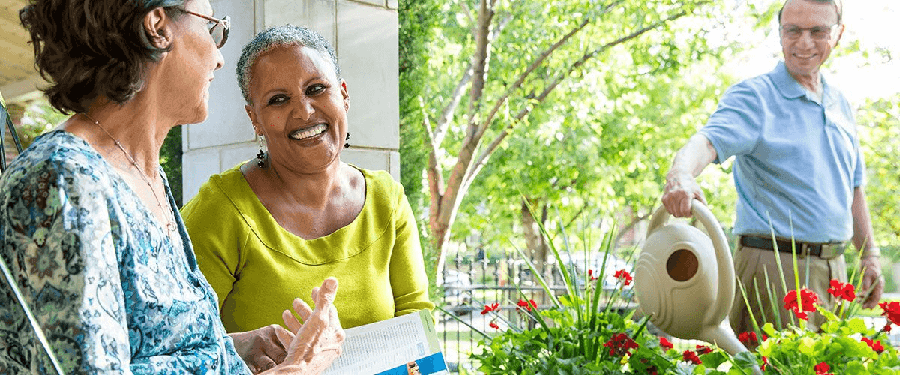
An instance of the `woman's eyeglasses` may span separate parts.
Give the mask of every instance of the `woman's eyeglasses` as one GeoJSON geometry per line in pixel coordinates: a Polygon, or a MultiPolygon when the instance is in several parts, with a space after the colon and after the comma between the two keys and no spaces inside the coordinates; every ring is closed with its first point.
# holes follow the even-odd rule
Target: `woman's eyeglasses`
{"type": "Polygon", "coordinates": [[[212,17],[197,13],[181,8],[180,9],[181,11],[207,20],[212,24],[209,29],[210,34],[217,48],[221,48],[227,40],[230,28],[230,18],[227,16],[220,20],[212,17]]]}

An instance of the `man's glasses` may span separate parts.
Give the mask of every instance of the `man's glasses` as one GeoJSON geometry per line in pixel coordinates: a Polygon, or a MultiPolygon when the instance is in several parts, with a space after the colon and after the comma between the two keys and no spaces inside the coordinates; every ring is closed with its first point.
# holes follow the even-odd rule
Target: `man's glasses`
{"type": "Polygon", "coordinates": [[[792,25],[784,25],[780,27],[783,36],[792,40],[798,39],[802,36],[804,31],[809,31],[811,39],[820,40],[826,40],[831,38],[837,24],[835,24],[827,27],[819,26],[808,28],[803,28],[792,25]]]}
{"type": "Polygon", "coordinates": [[[230,28],[230,18],[227,16],[220,20],[212,17],[197,13],[181,8],[180,9],[181,11],[208,20],[211,25],[209,29],[210,34],[217,48],[221,48],[227,40],[230,28]]]}

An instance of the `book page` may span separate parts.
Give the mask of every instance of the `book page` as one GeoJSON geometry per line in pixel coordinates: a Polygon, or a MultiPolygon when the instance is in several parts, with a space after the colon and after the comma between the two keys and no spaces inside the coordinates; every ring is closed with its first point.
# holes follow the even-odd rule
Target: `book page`
{"type": "Polygon", "coordinates": [[[446,373],[446,364],[443,359],[432,318],[428,310],[421,310],[417,312],[374,323],[345,330],[345,336],[342,355],[322,374],[327,375],[350,374],[371,374],[390,373],[407,374],[407,366],[415,367],[420,374],[435,374],[446,373]]]}

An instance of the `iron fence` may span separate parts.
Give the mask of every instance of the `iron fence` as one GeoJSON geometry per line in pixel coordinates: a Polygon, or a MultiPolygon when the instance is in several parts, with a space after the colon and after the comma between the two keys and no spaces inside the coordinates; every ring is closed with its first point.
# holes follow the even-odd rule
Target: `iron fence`
{"type": "MultiPolygon", "coordinates": [[[[436,325],[450,372],[475,373],[478,364],[470,357],[470,353],[482,351],[479,342],[485,339],[484,334],[491,335],[506,329],[508,324],[520,328],[533,327],[534,323],[518,312],[520,299],[533,300],[538,309],[552,308],[552,299],[523,261],[508,258],[490,259],[475,256],[450,259],[444,271],[444,281],[442,297],[438,304],[446,312],[438,311],[436,325]],[[497,315],[481,313],[485,306],[498,303],[497,315]]],[[[566,294],[566,284],[557,266],[542,274],[550,292],[558,296],[566,294]]],[[[575,286],[582,288],[586,270],[582,267],[569,267],[575,286]]],[[[622,310],[628,310],[634,307],[631,297],[627,295],[625,301],[617,307],[622,310]]],[[[612,295],[612,290],[607,290],[607,296],[612,295]]]]}

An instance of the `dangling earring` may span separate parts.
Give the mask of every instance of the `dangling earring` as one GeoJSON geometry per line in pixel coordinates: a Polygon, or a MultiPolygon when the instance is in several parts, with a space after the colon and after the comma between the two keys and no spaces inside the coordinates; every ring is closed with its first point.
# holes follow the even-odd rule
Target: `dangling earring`
{"type": "MultiPolygon", "coordinates": [[[[348,132],[346,136],[346,140],[349,141],[350,137],[350,133],[348,132]]],[[[344,148],[349,148],[349,142],[345,142],[344,148]]]]}
{"type": "Polygon", "coordinates": [[[257,139],[259,147],[259,151],[257,155],[256,156],[257,160],[257,164],[259,168],[265,168],[266,166],[265,162],[267,154],[263,151],[264,146],[263,143],[263,136],[259,134],[257,139]]]}

